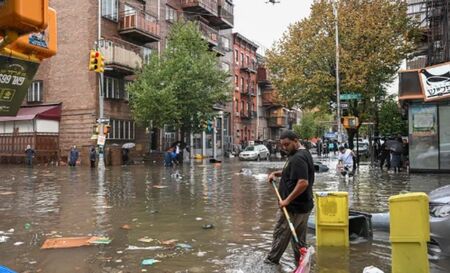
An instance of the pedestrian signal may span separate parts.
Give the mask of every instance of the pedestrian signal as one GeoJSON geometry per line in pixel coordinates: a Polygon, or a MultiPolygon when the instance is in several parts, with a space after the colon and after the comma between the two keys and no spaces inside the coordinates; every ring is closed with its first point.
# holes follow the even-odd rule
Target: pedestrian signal
{"type": "Polygon", "coordinates": [[[93,132],[91,132],[95,135],[98,135],[99,133],[99,128],[98,124],[94,124],[96,125],[93,125],[93,132]]]}
{"type": "Polygon", "coordinates": [[[106,134],[110,133],[111,126],[109,125],[104,125],[103,130],[104,135],[108,135],[106,134]]]}
{"type": "Polygon", "coordinates": [[[28,34],[32,32],[40,32],[46,30],[48,23],[48,4],[49,0],[0,0],[0,32],[11,31],[15,32],[20,35],[28,34]]]}
{"type": "Polygon", "coordinates": [[[344,128],[348,129],[352,128],[353,129],[358,127],[359,125],[359,118],[354,116],[345,116],[341,118],[341,121],[344,127],[344,128]]]}

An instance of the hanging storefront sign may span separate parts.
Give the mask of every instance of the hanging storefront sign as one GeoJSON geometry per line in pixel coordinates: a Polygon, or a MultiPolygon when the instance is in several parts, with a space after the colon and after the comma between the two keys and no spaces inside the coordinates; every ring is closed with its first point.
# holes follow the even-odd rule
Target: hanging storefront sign
{"type": "Polygon", "coordinates": [[[0,116],[15,116],[17,113],[37,70],[39,66],[39,63],[22,60],[7,56],[0,55],[0,116]]]}
{"type": "Polygon", "coordinates": [[[425,101],[438,100],[445,98],[450,98],[450,62],[434,66],[424,68],[419,70],[419,74],[422,87],[425,99],[425,101]]]}

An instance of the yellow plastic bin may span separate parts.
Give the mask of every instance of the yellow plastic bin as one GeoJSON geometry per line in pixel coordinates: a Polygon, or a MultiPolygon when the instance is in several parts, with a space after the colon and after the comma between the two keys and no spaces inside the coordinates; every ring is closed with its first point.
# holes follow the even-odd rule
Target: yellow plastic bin
{"type": "Polygon", "coordinates": [[[430,238],[429,213],[429,197],[424,193],[410,193],[404,194],[389,197],[390,223],[390,238],[391,242],[427,242],[430,238]]]}
{"type": "Polygon", "coordinates": [[[316,227],[316,241],[318,246],[349,246],[349,225],[348,196],[348,192],[317,192],[315,196],[316,211],[315,215],[316,227]]]}
{"type": "Polygon", "coordinates": [[[390,219],[390,239],[392,246],[392,273],[399,273],[410,272],[425,273],[429,272],[429,266],[427,250],[427,242],[430,238],[429,213],[429,197],[424,193],[409,193],[393,196],[389,198],[390,219]]]}

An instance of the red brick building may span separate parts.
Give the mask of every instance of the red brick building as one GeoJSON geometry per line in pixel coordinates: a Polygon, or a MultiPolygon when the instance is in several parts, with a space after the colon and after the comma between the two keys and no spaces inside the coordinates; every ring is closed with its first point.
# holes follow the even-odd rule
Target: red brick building
{"type": "Polygon", "coordinates": [[[257,139],[256,125],[257,115],[257,85],[256,78],[257,68],[256,51],[259,46],[239,33],[233,33],[233,48],[234,82],[235,88],[233,96],[232,125],[233,138],[235,144],[244,144],[257,139]]]}
{"type": "MultiPolygon", "coordinates": [[[[104,115],[109,121],[111,130],[107,137],[107,144],[133,142],[137,144],[135,151],[141,155],[151,150],[163,150],[164,146],[176,139],[176,133],[168,128],[155,129],[150,132],[145,128],[151,125],[139,126],[134,122],[129,108],[126,84],[135,78],[135,70],[141,66],[151,54],[159,54],[165,47],[167,34],[172,23],[180,17],[198,21],[199,27],[210,47],[222,61],[221,65],[225,69],[230,69],[232,60],[231,45],[231,29],[233,25],[233,0],[101,0],[97,1],[89,0],[50,0],[50,6],[56,10],[58,15],[58,52],[56,56],[42,62],[26,101],[26,105],[60,104],[62,108],[59,124],[59,153],[64,157],[71,145],[88,146],[97,143],[91,137],[100,112],[99,77],[96,73],[88,71],[89,49],[95,49],[99,30],[101,38],[98,44],[99,49],[105,56],[106,67],[103,86],[104,115]],[[101,3],[100,29],[98,25],[99,3],[101,3]]],[[[225,139],[221,134],[220,139],[225,139]]]]}

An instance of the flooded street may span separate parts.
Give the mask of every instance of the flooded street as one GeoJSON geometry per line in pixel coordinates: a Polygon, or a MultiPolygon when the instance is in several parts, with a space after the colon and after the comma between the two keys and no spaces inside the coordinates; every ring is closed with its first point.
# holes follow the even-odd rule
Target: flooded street
{"type": "MultiPolygon", "coordinates": [[[[265,176],[273,169],[281,168],[284,162],[240,162],[236,159],[229,159],[218,165],[200,161],[184,164],[178,171],[154,165],[145,165],[110,167],[103,171],[88,168],[50,167],[37,166],[33,168],[11,165],[0,165],[0,231],[7,239],[0,243],[0,263],[20,272],[68,273],[73,272],[93,273],[108,272],[237,272],[247,273],[274,272],[290,272],[293,268],[292,254],[290,250],[283,256],[282,267],[270,267],[262,262],[270,246],[277,208],[276,197],[265,176]],[[109,245],[87,246],[69,249],[40,249],[46,238],[88,236],[105,236],[113,239],[109,245]],[[183,246],[164,247],[160,242],[174,239],[183,246]],[[161,261],[151,266],[141,266],[141,260],[152,258],[161,261]],[[245,173],[239,173],[244,167],[245,173]]],[[[351,209],[372,213],[388,211],[388,197],[404,191],[419,191],[428,192],[436,188],[450,183],[449,175],[405,174],[390,174],[371,169],[368,165],[362,165],[356,177],[349,181],[338,179],[334,170],[335,160],[321,161],[330,166],[330,172],[316,174],[315,191],[348,191],[351,209]]],[[[358,240],[352,242],[349,250],[322,249],[317,252],[315,272],[361,272],[365,266],[373,265],[390,273],[390,253],[389,234],[375,231],[372,241],[358,240]]],[[[430,260],[432,273],[450,272],[450,259],[430,260]]],[[[310,243],[314,243],[314,233],[310,232],[308,239],[310,243]]]]}

